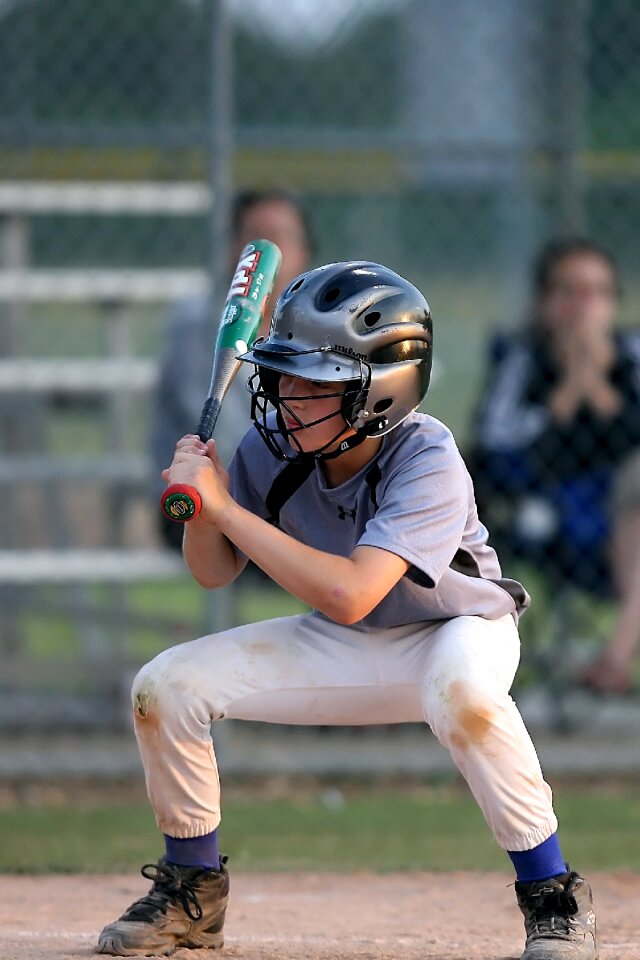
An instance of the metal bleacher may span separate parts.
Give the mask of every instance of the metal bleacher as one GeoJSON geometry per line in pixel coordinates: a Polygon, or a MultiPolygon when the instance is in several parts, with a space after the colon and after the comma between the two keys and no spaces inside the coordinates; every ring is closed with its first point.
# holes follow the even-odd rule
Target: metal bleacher
{"type": "Polygon", "coordinates": [[[30,683],[38,681],[38,665],[27,659],[19,627],[20,611],[37,600],[42,605],[42,590],[51,587],[65,591],[66,608],[76,609],[78,623],[85,626],[87,658],[108,677],[107,687],[118,688],[121,669],[117,651],[92,642],[90,585],[105,584],[111,591],[109,614],[122,621],[126,586],[136,582],[175,580],[186,575],[181,559],[152,542],[133,544],[126,534],[127,515],[122,502],[148,503],[150,468],[146,451],[133,451],[126,446],[127,424],[140,403],[149,396],[157,381],[157,358],[133,355],[132,331],[140,305],[157,305],[160,312],[172,301],[207,291],[210,278],[199,269],[43,269],[31,266],[31,225],[34,218],[45,215],[206,216],[211,203],[208,185],[196,183],[62,183],[4,182],[0,184],[0,314],[3,354],[0,359],[0,490],[4,507],[0,514],[0,589],[4,675],[0,724],[11,714],[11,696],[28,697],[30,683]],[[104,317],[108,349],[101,356],[27,356],[23,334],[24,319],[32,307],[64,309],[65,304],[89,304],[104,317]],[[61,454],[48,444],[49,420],[56,405],[78,403],[89,397],[100,412],[99,430],[106,431],[103,453],[87,453],[61,454]],[[75,489],[93,484],[106,491],[104,527],[109,535],[95,538],[90,546],[79,541],[64,515],[75,489]],[[38,525],[48,533],[44,540],[37,537],[38,525]]]}

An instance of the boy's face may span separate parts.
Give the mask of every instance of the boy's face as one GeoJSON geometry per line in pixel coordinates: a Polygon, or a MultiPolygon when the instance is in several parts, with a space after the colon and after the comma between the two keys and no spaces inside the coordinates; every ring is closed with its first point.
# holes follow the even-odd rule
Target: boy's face
{"type": "Polygon", "coordinates": [[[354,431],[350,429],[343,432],[346,424],[340,412],[345,384],[337,382],[319,382],[282,374],[279,381],[280,411],[288,431],[294,434],[296,442],[304,452],[318,451],[330,443],[326,450],[331,450],[354,431]],[[337,434],[341,434],[334,444],[330,444],[337,434]]]}

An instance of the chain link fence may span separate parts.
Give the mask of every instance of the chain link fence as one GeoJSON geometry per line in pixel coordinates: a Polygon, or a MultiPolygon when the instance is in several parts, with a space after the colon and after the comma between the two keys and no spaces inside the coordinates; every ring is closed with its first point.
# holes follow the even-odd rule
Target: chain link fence
{"type": "MultiPolygon", "coordinates": [[[[158,536],[149,447],[151,412],[168,310],[185,299],[224,289],[232,192],[243,189],[287,189],[302,198],[313,230],[312,262],[357,258],[383,261],[422,287],[431,302],[436,324],[436,364],[427,409],[451,426],[469,460],[506,561],[531,566],[535,587],[555,598],[559,579],[592,598],[628,591],[611,566],[613,520],[608,499],[617,466],[636,450],[640,406],[633,327],[639,310],[637,219],[640,209],[640,6],[630,0],[422,0],[228,0],[110,0],[0,0],[0,479],[5,507],[0,516],[4,724],[29,706],[37,723],[54,722],[51,704],[72,723],[116,723],[130,672],[155,650],[193,634],[211,614],[158,536]],[[621,374],[608,354],[601,379],[612,388],[595,414],[602,439],[625,401],[624,436],[615,449],[597,444],[598,477],[592,475],[593,448],[570,453],[571,429],[546,457],[541,475],[527,462],[529,488],[505,484],[506,465],[487,464],[492,450],[481,420],[495,379],[534,316],[529,269],[541,243],[577,233],[597,241],[614,256],[624,296],[612,291],[610,322],[625,333],[621,374]],[[598,532],[580,541],[561,573],[553,564],[569,513],[578,527],[596,504],[598,532]],[[535,533],[532,552],[516,532],[523,524],[535,533]],[[585,578],[569,576],[576,566],[593,569],[585,578]]],[[[282,609],[284,601],[253,582],[217,616],[243,618],[282,609]]],[[[527,400],[542,409],[563,376],[553,350],[546,366],[527,400]]],[[[587,605],[587,619],[615,631],[615,607],[596,615],[587,605]]],[[[516,429],[516,453],[524,455],[524,433],[516,429]]],[[[520,408],[501,411],[512,424],[520,408]]],[[[527,615],[538,631],[541,614],[527,615]]],[[[579,402],[569,412],[585,419],[579,402]]]]}

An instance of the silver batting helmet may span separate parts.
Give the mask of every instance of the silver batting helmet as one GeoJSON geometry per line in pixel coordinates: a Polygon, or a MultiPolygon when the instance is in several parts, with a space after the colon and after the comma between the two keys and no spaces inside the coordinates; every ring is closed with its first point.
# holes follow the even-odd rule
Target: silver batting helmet
{"type": "Polygon", "coordinates": [[[337,395],[342,396],[340,430],[329,444],[312,454],[317,457],[337,455],[367,437],[379,437],[397,427],[420,403],[428,391],[432,361],[432,322],[428,302],[414,285],[388,268],[377,263],[356,261],[331,264],[309,271],[293,281],[276,302],[268,338],[256,342],[252,350],[240,359],[255,364],[257,373],[251,378],[252,419],[270,449],[281,459],[294,459],[301,453],[293,432],[286,427],[279,408],[278,383],[280,374],[339,385],[337,395]],[[330,454],[324,452],[351,427],[357,432],[330,454]],[[269,404],[276,409],[275,424],[266,422],[269,404]]]}

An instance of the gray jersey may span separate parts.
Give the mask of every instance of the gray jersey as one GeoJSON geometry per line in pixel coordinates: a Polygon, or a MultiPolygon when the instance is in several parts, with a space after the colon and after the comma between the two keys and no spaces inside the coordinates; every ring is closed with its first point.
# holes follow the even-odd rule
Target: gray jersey
{"type": "MultiPolygon", "coordinates": [[[[372,546],[398,555],[411,564],[408,571],[391,591],[361,623],[366,627],[385,627],[471,615],[494,619],[511,612],[516,618],[529,605],[529,597],[520,583],[503,578],[495,551],[487,543],[487,531],[478,518],[471,480],[449,429],[428,415],[414,413],[384,437],[378,456],[345,483],[329,489],[320,463],[280,509],[279,526],[283,531],[314,549],[349,557],[358,545],[372,546]]],[[[286,467],[269,452],[254,428],[244,436],[231,465],[231,492],[237,502],[261,518],[269,517],[265,501],[275,478],[286,467]]]]}

